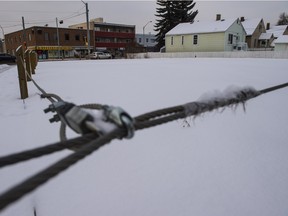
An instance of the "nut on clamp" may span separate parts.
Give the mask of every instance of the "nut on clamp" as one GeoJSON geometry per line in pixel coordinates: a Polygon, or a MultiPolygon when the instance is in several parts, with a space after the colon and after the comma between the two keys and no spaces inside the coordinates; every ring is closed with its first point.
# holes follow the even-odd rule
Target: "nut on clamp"
{"type": "Polygon", "coordinates": [[[86,126],[86,121],[93,121],[94,119],[92,115],[81,108],[72,103],[70,103],[63,101],[59,101],[53,103],[47,108],[43,111],[46,113],[51,112],[56,112],[57,114],[53,116],[54,117],[48,120],[52,123],[60,121],[61,120],[73,130],[78,133],[82,134],[86,134],[92,131],[86,126]]]}

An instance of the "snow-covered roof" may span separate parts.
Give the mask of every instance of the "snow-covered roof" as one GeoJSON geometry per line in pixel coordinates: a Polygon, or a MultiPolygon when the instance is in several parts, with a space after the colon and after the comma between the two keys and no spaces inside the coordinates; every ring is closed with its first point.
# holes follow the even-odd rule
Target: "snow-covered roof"
{"type": "Polygon", "coordinates": [[[244,21],[242,21],[242,24],[248,36],[253,34],[253,33],[257,27],[259,23],[260,23],[262,19],[260,18],[255,18],[253,19],[247,19],[244,21]]]}
{"type": "Polygon", "coordinates": [[[278,26],[274,26],[272,27],[268,30],[265,31],[268,33],[273,33],[276,38],[277,38],[282,35],[283,35],[283,34],[288,27],[288,25],[282,25],[278,26]]]}
{"type": "Polygon", "coordinates": [[[284,43],[288,43],[288,35],[283,35],[279,37],[274,41],[275,44],[284,43]]]}
{"type": "Polygon", "coordinates": [[[192,34],[207,33],[224,32],[238,19],[224,19],[226,20],[212,21],[213,22],[209,21],[210,22],[204,21],[199,21],[191,23],[192,22],[185,23],[181,23],[179,24],[167,33],[166,35],[173,35],[192,34]]]}
{"type": "Polygon", "coordinates": [[[260,38],[259,36],[259,40],[269,40],[273,37],[273,33],[261,33],[260,38]]]}

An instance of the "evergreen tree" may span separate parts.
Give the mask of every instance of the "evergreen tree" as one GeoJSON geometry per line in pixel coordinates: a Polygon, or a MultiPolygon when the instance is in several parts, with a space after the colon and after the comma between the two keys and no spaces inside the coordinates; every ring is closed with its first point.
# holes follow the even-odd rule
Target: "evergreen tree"
{"type": "Polygon", "coordinates": [[[284,12],[285,13],[281,13],[279,17],[279,19],[277,23],[277,25],[288,25],[288,15],[284,12]]]}
{"type": "Polygon", "coordinates": [[[156,8],[156,13],[155,15],[160,18],[156,20],[156,24],[154,25],[155,29],[154,30],[159,33],[156,34],[157,48],[159,49],[165,45],[165,40],[164,42],[165,34],[173,28],[180,23],[185,22],[193,22],[195,17],[198,13],[198,10],[197,10],[193,12],[192,10],[194,7],[196,3],[192,1],[181,0],[175,1],[161,0],[157,0],[157,4],[160,7],[156,8]]]}

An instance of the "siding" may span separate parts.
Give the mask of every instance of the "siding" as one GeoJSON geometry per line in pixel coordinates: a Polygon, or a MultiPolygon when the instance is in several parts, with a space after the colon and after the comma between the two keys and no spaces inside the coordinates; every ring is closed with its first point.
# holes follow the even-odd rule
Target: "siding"
{"type": "Polygon", "coordinates": [[[198,36],[198,44],[194,45],[193,43],[193,39],[194,35],[182,35],[166,36],[165,44],[167,53],[168,52],[196,52],[201,51],[205,52],[212,51],[223,51],[224,49],[223,43],[224,37],[224,33],[212,33],[208,34],[197,34],[198,36]],[[184,36],[184,44],[182,44],[182,36],[184,36]],[[173,37],[173,45],[171,45],[171,37],[173,37]]]}
{"type": "Polygon", "coordinates": [[[224,51],[233,51],[233,47],[238,43],[241,42],[245,42],[245,40],[246,36],[245,31],[243,27],[240,23],[240,20],[238,25],[237,20],[232,26],[228,28],[225,34],[224,45],[224,51]],[[230,33],[231,34],[233,35],[233,43],[231,44],[228,43],[228,39],[230,33]],[[236,37],[237,35],[238,39],[236,37]]]}
{"type": "Polygon", "coordinates": [[[284,44],[286,43],[278,43],[280,44],[275,44],[275,51],[288,51],[288,43],[284,44]]]}

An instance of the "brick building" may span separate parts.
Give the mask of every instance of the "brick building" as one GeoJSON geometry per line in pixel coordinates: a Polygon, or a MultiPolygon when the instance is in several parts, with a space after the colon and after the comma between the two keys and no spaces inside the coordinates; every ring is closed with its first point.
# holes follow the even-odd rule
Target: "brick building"
{"type": "MultiPolygon", "coordinates": [[[[84,56],[88,54],[87,29],[86,23],[72,25],[67,28],[61,28],[41,26],[35,26],[25,29],[25,32],[22,30],[11,33],[5,35],[7,53],[15,55],[17,47],[24,44],[28,49],[37,51],[39,59],[58,58],[66,58],[73,57],[80,54],[84,56]],[[57,30],[59,31],[59,42],[57,35],[58,35],[57,30]]],[[[90,53],[94,50],[109,50],[115,55],[123,55],[123,53],[135,44],[135,26],[131,25],[104,23],[102,18],[89,21],[90,32],[90,53]]]]}
{"type": "MultiPolygon", "coordinates": [[[[22,45],[26,45],[28,49],[36,51],[38,55],[39,59],[55,58],[62,57],[74,57],[76,51],[88,52],[87,47],[87,30],[76,29],[64,28],[58,28],[59,34],[59,47],[58,45],[57,28],[53,27],[33,26],[25,30],[25,35],[23,30],[18,31],[5,35],[7,52],[14,55],[18,46],[22,45]]],[[[90,30],[90,42],[92,45],[93,34],[90,30]]]]}
{"type": "MultiPolygon", "coordinates": [[[[89,25],[89,29],[93,31],[95,36],[95,41],[93,41],[93,46],[98,50],[108,50],[114,54],[122,54],[126,51],[135,46],[135,25],[118,24],[112,23],[107,23],[103,21],[103,18],[98,18],[90,20],[89,25]]],[[[86,23],[74,24],[76,25],[69,26],[69,28],[78,29],[86,29],[87,26],[86,23]]]]}

